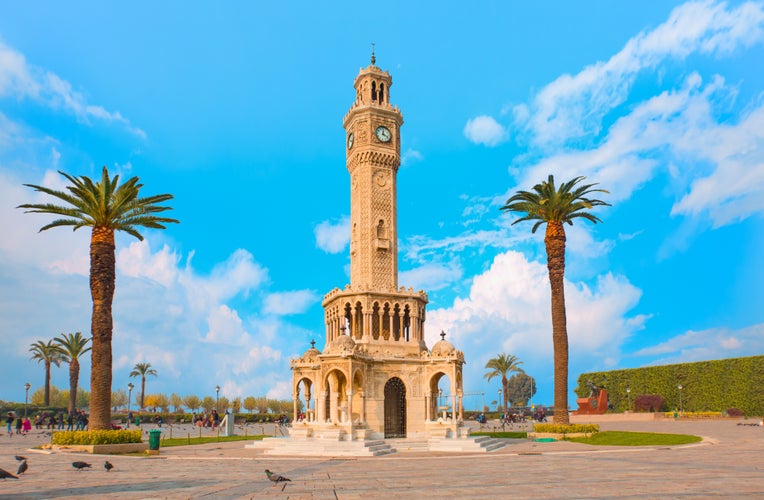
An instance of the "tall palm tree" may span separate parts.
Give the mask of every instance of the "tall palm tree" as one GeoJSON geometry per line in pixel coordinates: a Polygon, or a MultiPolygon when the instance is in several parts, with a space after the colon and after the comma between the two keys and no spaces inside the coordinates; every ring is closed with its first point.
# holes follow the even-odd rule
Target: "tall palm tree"
{"type": "Polygon", "coordinates": [[[146,377],[149,375],[157,376],[157,371],[151,367],[151,363],[137,363],[134,367],[129,376],[134,377],[141,376],[141,386],[140,407],[144,409],[144,395],[145,391],[146,377]]]}
{"type": "Polygon", "coordinates": [[[592,189],[597,184],[577,185],[584,177],[580,176],[555,188],[554,177],[550,175],[548,180],[534,186],[532,191],[519,191],[509,199],[501,209],[506,212],[517,212],[525,214],[511,225],[524,221],[535,221],[532,231],[533,234],[542,224],[546,224],[545,244],[547,256],[547,262],[551,291],[551,306],[554,359],[554,422],[564,424],[569,423],[568,406],[568,344],[564,290],[565,250],[566,239],[564,223],[572,225],[575,218],[582,218],[593,223],[602,222],[599,218],[586,211],[596,206],[611,206],[604,201],[587,198],[589,194],[597,192],[609,193],[601,189],[592,189]]]}
{"type": "Polygon", "coordinates": [[[44,363],[45,369],[44,404],[46,407],[50,405],[50,390],[51,368],[53,364],[59,366],[62,359],[61,355],[52,339],[46,343],[41,340],[31,344],[29,351],[33,353],[31,359],[44,363]]]}
{"type": "Polygon", "coordinates": [[[59,171],[71,183],[64,192],[30,184],[26,186],[64,201],[66,206],[47,204],[25,204],[18,207],[28,209],[27,212],[52,214],[64,216],[42,227],[40,232],[54,227],[69,226],[76,230],[82,227],[91,227],[90,256],[90,286],[93,305],[91,321],[92,353],[90,419],[90,428],[94,430],[110,429],[111,417],[112,353],[112,334],[113,330],[112,307],[115,285],[115,231],[123,231],[142,241],[143,237],[138,231],[139,227],[165,229],[164,223],[177,223],[177,220],[155,215],[172,208],[157,204],[174,198],[170,193],[139,198],[139,191],[143,186],[136,176],[119,185],[119,174],[110,179],[107,168],[103,167],[101,181],[94,182],[86,176],[74,177],[59,171]]]}
{"type": "Polygon", "coordinates": [[[69,364],[69,373],[70,393],[68,409],[69,414],[72,414],[77,405],[77,392],[80,366],[79,361],[79,357],[91,350],[92,346],[86,346],[91,339],[83,337],[81,331],[74,334],[70,333],[64,334],[54,339],[57,348],[63,360],[69,364]]]}
{"type": "Polygon", "coordinates": [[[484,368],[491,370],[483,375],[489,381],[493,378],[500,375],[502,384],[503,402],[504,413],[507,413],[508,401],[508,373],[517,372],[523,372],[519,365],[524,364],[515,355],[499,354],[497,357],[489,359],[484,368]]]}

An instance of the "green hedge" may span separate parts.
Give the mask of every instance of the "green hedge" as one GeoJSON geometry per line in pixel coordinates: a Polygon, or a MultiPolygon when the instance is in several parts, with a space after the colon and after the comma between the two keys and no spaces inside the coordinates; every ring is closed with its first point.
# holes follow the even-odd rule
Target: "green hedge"
{"type": "Polygon", "coordinates": [[[672,411],[680,407],[680,392],[677,386],[682,385],[681,396],[681,407],[684,412],[722,412],[729,408],[740,408],[746,416],[759,416],[764,414],[764,356],[753,356],[742,358],[736,358],[601,372],[582,373],[579,377],[575,393],[580,397],[589,397],[588,380],[607,389],[613,411],[620,412],[626,411],[629,398],[633,409],[635,398],[641,395],[657,394],[664,398],[668,409],[672,411]],[[630,388],[630,397],[627,397],[626,388],[630,388]]]}
{"type": "Polygon", "coordinates": [[[100,431],[61,431],[53,433],[52,440],[52,444],[61,446],[70,445],[89,445],[110,444],[141,443],[141,430],[102,430],[100,431]]]}

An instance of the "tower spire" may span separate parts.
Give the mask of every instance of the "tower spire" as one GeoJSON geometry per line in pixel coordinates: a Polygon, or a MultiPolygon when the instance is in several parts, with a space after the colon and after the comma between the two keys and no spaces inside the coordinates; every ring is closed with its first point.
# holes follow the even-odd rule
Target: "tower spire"
{"type": "Polygon", "coordinates": [[[372,42],[371,45],[372,49],[371,56],[371,64],[374,65],[375,65],[376,61],[375,52],[375,43],[372,42]]]}

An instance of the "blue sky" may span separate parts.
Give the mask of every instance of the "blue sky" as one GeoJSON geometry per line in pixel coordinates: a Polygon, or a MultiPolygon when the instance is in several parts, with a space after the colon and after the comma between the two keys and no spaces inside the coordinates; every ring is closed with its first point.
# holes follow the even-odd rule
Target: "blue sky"
{"type": "MultiPolygon", "coordinates": [[[[89,333],[91,306],[87,278],[89,231],[36,231],[50,219],[13,208],[40,199],[22,184],[64,185],[56,170],[96,177],[104,164],[113,172],[142,178],[146,194],[173,193],[173,215],[183,222],[163,232],[146,231],[144,243],[123,235],[117,239],[118,276],[114,310],[114,387],[125,388],[133,364],[150,361],[160,375],[149,381],[147,392],[211,395],[218,383],[223,395],[290,397],[289,359],[304,352],[313,338],[323,346],[322,295],[349,282],[349,178],[345,168],[342,118],[354,100],[353,80],[360,67],[368,65],[371,41],[376,44],[377,65],[393,74],[391,101],[403,111],[402,164],[398,176],[400,284],[429,291],[426,336],[431,347],[441,330],[466,354],[465,390],[495,395],[499,381],[484,382],[484,362],[502,351],[519,357],[540,388],[535,402],[552,403],[551,325],[543,238],[498,209],[510,195],[554,174],[560,180],[582,175],[610,191],[600,225],[577,224],[568,230],[567,293],[571,389],[581,372],[764,354],[763,252],[764,235],[764,2],[576,2],[487,2],[480,4],[416,2],[257,5],[246,1],[213,6],[200,2],[132,3],[128,6],[30,1],[4,7],[0,22],[0,295],[0,399],[23,400],[23,384],[43,385],[43,368],[27,358],[29,344],[67,332],[89,333]]],[[[53,384],[68,387],[67,369],[53,369],[53,384]]],[[[90,361],[85,359],[80,380],[88,386],[90,361]]]]}

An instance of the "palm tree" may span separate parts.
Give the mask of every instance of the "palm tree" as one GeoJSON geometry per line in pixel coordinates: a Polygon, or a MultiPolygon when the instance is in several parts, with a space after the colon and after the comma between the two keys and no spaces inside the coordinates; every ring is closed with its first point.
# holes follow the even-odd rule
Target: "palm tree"
{"type": "Polygon", "coordinates": [[[504,414],[507,412],[508,392],[508,379],[507,374],[514,372],[524,372],[519,366],[524,363],[515,356],[506,354],[499,354],[497,357],[489,359],[484,368],[492,370],[483,375],[489,381],[496,376],[501,376],[503,399],[504,414]]]}
{"type": "Polygon", "coordinates": [[[83,337],[80,331],[74,334],[68,333],[55,338],[56,347],[64,361],[69,364],[69,380],[70,386],[68,411],[71,415],[76,407],[78,382],[80,368],[79,357],[91,350],[92,346],[86,346],[91,339],[83,337]]]}
{"type": "Polygon", "coordinates": [[[129,376],[134,377],[140,376],[142,380],[141,381],[141,386],[140,407],[144,409],[144,395],[145,391],[146,377],[149,375],[157,376],[157,371],[151,367],[151,363],[137,363],[134,367],[129,376]]]}
{"type": "Polygon", "coordinates": [[[66,206],[47,204],[25,204],[18,207],[28,209],[27,212],[52,214],[64,216],[42,227],[40,231],[62,226],[70,226],[75,230],[84,227],[91,227],[90,256],[90,286],[93,305],[91,318],[92,357],[91,380],[90,428],[94,430],[109,429],[111,418],[112,352],[112,334],[113,330],[112,305],[115,287],[115,231],[123,231],[139,239],[144,239],[137,229],[141,227],[165,229],[164,223],[177,223],[177,220],[155,215],[172,208],[157,204],[174,198],[169,194],[139,197],[142,186],[136,176],[119,185],[119,174],[110,179],[107,168],[103,167],[101,181],[96,183],[86,176],[74,177],[59,171],[72,185],[66,187],[66,191],[60,191],[40,186],[25,184],[33,189],[64,201],[66,206]]]}
{"type": "Polygon", "coordinates": [[[61,355],[52,339],[46,343],[41,340],[31,344],[29,351],[33,353],[31,359],[44,363],[45,369],[44,404],[46,407],[50,406],[50,390],[51,368],[53,364],[60,367],[61,355]]]}
{"type": "Polygon", "coordinates": [[[592,189],[597,184],[577,185],[584,177],[580,176],[555,188],[554,178],[551,174],[546,181],[534,186],[533,192],[519,191],[509,199],[501,209],[506,212],[518,212],[526,214],[512,223],[512,225],[522,221],[536,221],[532,229],[533,234],[542,224],[546,224],[545,242],[549,277],[551,289],[551,312],[552,316],[554,361],[554,423],[569,424],[568,407],[568,344],[564,290],[565,248],[566,237],[563,223],[572,225],[575,218],[582,218],[593,223],[602,222],[599,218],[585,211],[597,206],[611,206],[602,200],[586,198],[588,194],[598,192],[609,193],[601,189],[592,189]]]}

